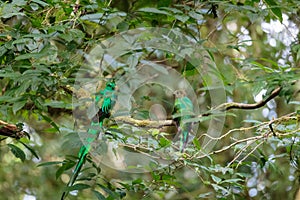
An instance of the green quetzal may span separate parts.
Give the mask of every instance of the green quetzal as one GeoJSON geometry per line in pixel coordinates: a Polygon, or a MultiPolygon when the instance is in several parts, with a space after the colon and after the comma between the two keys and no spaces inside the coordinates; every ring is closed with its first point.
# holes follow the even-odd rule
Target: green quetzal
{"type": "MultiPolygon", "coordinates": [[[[109,117],[111,109],[112,109],[116,102],[115,85],[116,87],[115,82],[112,81],[107,83],[105,89],[101,91],[96,95],[95,100],[95,105],[99,105],[99,109],[97,113],[92,117],[90,126],[87,132],[89,137],[85,138],[84,146],[81,147],[78,155],[79,159],[77,163],[70,179],[67,185],[69,187],[73,185],[76,180],[79,173],[85,161],[87,155],[90,149],[92,144],[97,137],[100,131],[99,129],[102,127],[104,119],[109,117]]],[[[61,200],[62,200],[67,196],[68,192],[64,192],[61,198],[61,200]]]]}
{"type": "Polygon", "coordinates": [[[174,110],[173,115],[174,113],[174,120],[176,123],[178,133],[180,140],[180,151],[183,152],[188,142],[189,137],[189,133],[192,131],[192,127],[193,123],[189,122],[186,122],[186,120],[191,119],[194,115],[194,107],[192,102],[187,96],[184,90],[176,90],[174,93],[175,97],[174,110]]]}

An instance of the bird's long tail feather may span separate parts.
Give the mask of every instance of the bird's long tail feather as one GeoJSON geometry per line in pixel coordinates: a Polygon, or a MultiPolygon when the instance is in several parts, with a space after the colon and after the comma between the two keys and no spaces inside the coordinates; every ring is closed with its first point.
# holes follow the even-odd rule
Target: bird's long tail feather
{"type": "Polygon", "coordinates": [[[183,131],[183,133],[181,135],[180,148],[180,152],[183,152],[188,142],[188,140],[189,132],[187,131],[183,131]]]}
{"type": "MultiPolygon", "coordinates": [[[[72,175],[67,185],[67,187],[69,187],[73,185],[77,178],[85,161],[86,157],[88,153],[88,149],[84,146],[82,146],[80,152],[82,152],[80,156],[79,155],[79,160],[76,165],[73,173],[72,174],[72,175]]],[[[64,200],[67,196],[69,192],[70,191],[65,191],[62,195],[61,200],[64,200]]]]}

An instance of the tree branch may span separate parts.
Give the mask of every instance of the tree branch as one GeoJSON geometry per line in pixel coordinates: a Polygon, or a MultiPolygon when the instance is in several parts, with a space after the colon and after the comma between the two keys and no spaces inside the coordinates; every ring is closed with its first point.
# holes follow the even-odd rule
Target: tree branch
{"type": "MultiPolygon", "coordinates": [[[[206,116],[212,115],[214,110],[218,110],[225,111],[232,109],[254,109],[259,108],[263,106],[272,99],[279,95],[280,91],[281,91],[282,87],[279,87],[272,91],[272,92],[268,97],[264,99],[259,102],[252,104],[239,103],[235,102],[225,103],[220,105],[214,109],[206,113],[196,116],[196,118],[200,118],[206,116]]],[[[129,116],[120,116],[114,118],[115,121],[133,125],[134,126],[139,127],[158,128],[166,126],[173,126],[176,124],[175,123],[172,119],[164,120],[153,121],[149,120],[142,120],[134,119],[129,116]]]]}
{"type": "Polygon", "coordinates": [[[134,119],[129,116],[119,116],[114,118],[114,120],[118,122],[122,122],[128,124],[138,127],[158,128],[166,126],[171,126],[175,125],[175,122],[172,120],[160,120],[156,121],[146,120],[142,120],[134,119]]]}
{"type": "Polygon", "coordinates": [[[223,110],[238,109],[255,109],[259,108],[263,106],[272,99],[279,95],[280,91],[281,91],[282,87],[277,87],[279,88],[274,89],[270,95],[266,98],[258,102],[253,104],[237,103],[235,102],[225,103],[218,106],[217,109],[223,110]]]}
{"type": "Polygon", "coordinates": [[[20,128],[13,124],[10,124],[1,120],[0,121],[0,135],[13,138],[18,139],[19,139],[25,136],[26,135],[20,128]]]}

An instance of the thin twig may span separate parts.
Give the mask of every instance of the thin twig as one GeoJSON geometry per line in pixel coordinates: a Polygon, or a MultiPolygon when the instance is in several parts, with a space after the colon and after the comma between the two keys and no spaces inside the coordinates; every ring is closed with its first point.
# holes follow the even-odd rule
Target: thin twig
{"type": "Polygon", "coordinates": [[[252,140],[254,141],[249,141],[251,142],[247,143],[247,145],[242,148],[238,151],[236,156],[232,159],[232,161],[228,163],[227,167],[228,167],[239,158],[242,153],[250,146],[255,142],[258,140],[252,140]]]}
{"type": "Polygon", "coordinates": [[[251,137],[236,141],[237,142],[232,143],[229,145],[218,150],[210,152],[210,153],[196,157],[198,159],[206,157],[210,155],[217,154],[225,151],[240,143],[241,143],[253,140],[258,140],[266,136],[260,135],[262,136],[257,136],[251,137]]]}
{"type": "Polygon", "coordinates": [[[259,108],[263,106],[268,102],[274,98],[279,95],[279,94],[282,89],[282,87],[279,87],[272,91],[272,92],[268,97],[256,103],[252,104],[238,103],[234,102],[226,103],[219,105],[217,108],[221,110],[239,109],[255,109],[259,108]]]}
{"type": "Polygon", "coordinates": [[[247,158],[255,151],[256,151],[256,150],[260,145],[264,143],[264,141],[262,141],[257,145],[243,158],[239,161],[236,167],[237,169],[239,165],[247,158]]]}

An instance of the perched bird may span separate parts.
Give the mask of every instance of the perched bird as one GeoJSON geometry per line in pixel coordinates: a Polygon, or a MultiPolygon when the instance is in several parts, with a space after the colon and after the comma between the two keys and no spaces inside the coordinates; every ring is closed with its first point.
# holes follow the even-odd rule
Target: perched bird
{"type": "Polygon", "coordinates": [[[192,101],[188,98],[184,90],[176,90],[174,93],[176,99],[175,100],[173,116],[176,123],[178,133],[180,140],[180,151],[183,152],[188,142],[189,136],[190,131],[191,133],[193,123],[191,122],[186,122],[186,120],[190,119],[193,117],[194,113],[194,109],[192,101]]]}
{"type": "MultiPolygon", "coordinates": [[[[96,105],[100,105],[99,108],[98,112],[92,117],[90,126],[87,132],[88,134],[83,146],[81,147],[78,155],[79,159],[77,163],[70,179],[67,185],[69,188],[73,185],[76,180],[79,173],[85,161],[87,155],[91,147],[92,143],[97,137],[100,131],[99,129],[103,126],[103,123],[104,119],[109,117],[110,116],[110,112],[114,105],[115,105],[116,99],[115,88],[115,84],[112,80],[106,84],[106,85],[105,89],[99,92],[99,93],[95,98],[95,103],[96,105]]],[[[68,192],[64,192],[60,200],[64,200],[64,199],[68,194],[68,192]]]]}

